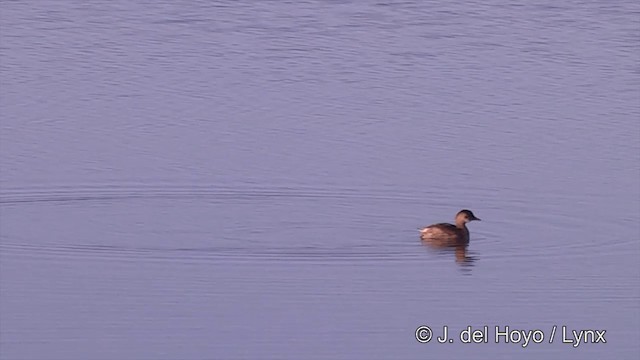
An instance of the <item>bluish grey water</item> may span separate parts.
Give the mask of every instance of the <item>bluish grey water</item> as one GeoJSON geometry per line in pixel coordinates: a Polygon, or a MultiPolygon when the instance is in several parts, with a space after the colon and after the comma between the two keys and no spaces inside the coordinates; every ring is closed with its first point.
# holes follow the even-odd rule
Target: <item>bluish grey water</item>
{"type": "Polygon", "coordinates": [[[367,359],[549,358],[576,359],[635,358],[640,352],[640,75],[639,6],[636,1],[556,2],[521,3],[492,1],[476,3],[339,1],[279,2],[157,2],[95,1],[88,4],[62,0],[53,2],[2,2],[0,14],[0,359],[367,359]],[[470,224],[471,243],[466,253],[428,249],[420,243],[416,227],[449,220],[462,208],[469,208],[484,221],[470,224]],[[544,343],[495,343],[495,327],[543,332],[544,343]],[[563,344],[561,328],[605,331],[606,343],[563,344]],[[432,327],[437,337],[447,325],[454,343],[419,343],[413,334],[421,324],[432,327]],[[488,343],[464,344],[457,335],[468,326],[480,329],[488,325],[488,343]],[[549,344],[554,324],[558,332],[549,344]]]}

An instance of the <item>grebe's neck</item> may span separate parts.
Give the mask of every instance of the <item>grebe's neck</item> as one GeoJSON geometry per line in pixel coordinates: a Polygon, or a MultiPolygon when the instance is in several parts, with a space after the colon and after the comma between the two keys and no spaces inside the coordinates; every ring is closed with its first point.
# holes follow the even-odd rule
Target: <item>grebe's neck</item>
{"type": "Polygon", "coordinates": [[[466,222],[463,220],[457,220],[456,222],[456,226],[459,230],[460,231],[463,238],[464,239],[462,239],[465,244],[468,244],[469,240],[469,231],[467,227],[466,226],[466,222]]]}

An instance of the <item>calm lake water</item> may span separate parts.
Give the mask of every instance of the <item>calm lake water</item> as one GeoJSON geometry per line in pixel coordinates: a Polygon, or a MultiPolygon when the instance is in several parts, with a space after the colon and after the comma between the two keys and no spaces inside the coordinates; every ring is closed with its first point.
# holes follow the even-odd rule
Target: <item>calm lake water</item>
{"type": "Polygon", "coordinates": [[[633,359],[640,354],[640,28],[638,1],[441,2],[305,1],[80,2],[4,1],[0,6],[0,359],[633,359]],[[416,227],[449,220],[464,207],[484,220],[470,224],[471,242],[467,250],[436,250],[421,245],[416,227]],[[429,325],[435,334],[429,344],[416,341],[416,328],[429,325]],[[459,333],[487,329],[479,343],[462,343],[459,333]],[[496,326],[534,334],[527,343],[516,333],[496,338],[496,326]],[[571,330],[594,330],[577,346],[562,342],[576,339],[571,330]],[[436,342],[446,325],[453,343],[436,342]]]}

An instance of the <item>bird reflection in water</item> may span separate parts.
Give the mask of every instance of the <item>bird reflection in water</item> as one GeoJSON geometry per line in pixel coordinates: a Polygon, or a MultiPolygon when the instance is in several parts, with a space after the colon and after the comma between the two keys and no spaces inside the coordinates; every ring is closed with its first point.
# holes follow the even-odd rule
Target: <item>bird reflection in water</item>
{"type": "Polygon", "coordinates": [[[425,241],[420,242],[427,248],[429,252],[432,252],[439,256],[453,256],[456,263],[462,267],[469,268],[473,266],[478,259],[476,255],[468,251],[468,245],[461,244],[452,246],[441,246],[425,241]]]}
{"type": "Polygon", "coordinates": [[[462,245],[455,247],[455,253],[456,263],[457,263],[462,266],[473,266],[475,261],[477,260],[477,256],[469,255],[467,250],[468,246],[462,245]]]}

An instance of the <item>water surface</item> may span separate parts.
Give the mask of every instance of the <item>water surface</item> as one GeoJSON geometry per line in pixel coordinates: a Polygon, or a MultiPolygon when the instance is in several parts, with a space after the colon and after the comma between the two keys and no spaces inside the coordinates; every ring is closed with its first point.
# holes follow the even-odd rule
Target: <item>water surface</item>
{"type": "Polygon", "coordinates": [[[122,1],[93,3],[24,1],[2,3],[0,106],[0,359],[188,359],[205,358],[308,359],[547,358],[578,359],[633,358],[640,352],[640,225],[640,103],[638,3],[632,1],[519,4],[493,1],[478,3],[316,1],[284,4],[277,2],[205,2],[136,4],[122,1]],[[449,220],[464,207],[484,220],[470,225],[472,242],[466,251],[435,251],[420,244],[416,227],[449,220]],[[547,343],[553,327],[606,330],[606,343],[566,345],[558,333],[552,344],[547,343]],[[543,331],[546,342],[539,344],[494,343],[494,327],[543,331]],[[413,334],[420,325],[430,325],[438,336],[445,324],[456,339],[453,344],[419,343],[413,334]],[[468,326],[478,329],[490,327],[488,343],[462,344],[456,335],[468,326]]]}

